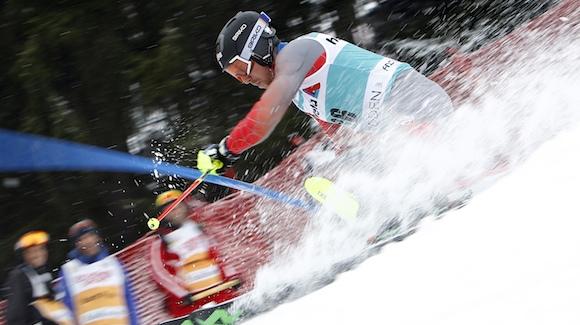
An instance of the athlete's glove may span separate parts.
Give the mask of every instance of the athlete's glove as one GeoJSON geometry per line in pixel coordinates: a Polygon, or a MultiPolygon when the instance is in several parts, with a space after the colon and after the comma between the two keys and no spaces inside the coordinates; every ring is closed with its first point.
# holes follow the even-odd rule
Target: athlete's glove
{"type": "Polygon", "coordinates": [[[184,296],[183,296],[179,302],[179,304],[185,306],[189,306],[193,304],[194,302],[193,297],[194,296],[190,293],[184,296]]]}
{"type": "Polygon", "coordinates": [[[212,173],[222,174],[226,168],[231,167],[240,157],[240,155],[232,154],[228,149],[226,144],[227,136],[218,144],[212,144],[207,147],[202,151],[198,152],[198,157],[197,168],[203,172],[208,171],[212,173]]]}

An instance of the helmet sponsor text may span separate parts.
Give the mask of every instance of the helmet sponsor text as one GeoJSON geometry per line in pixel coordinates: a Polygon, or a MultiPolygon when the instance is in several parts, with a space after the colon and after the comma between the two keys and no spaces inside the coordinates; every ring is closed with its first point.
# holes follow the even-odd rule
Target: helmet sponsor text
{"type": "Polygon", "coordinates": [[[253,49],[255,48],[255,44],[254,44],[261,34],[262,28],[262,26],[258,25],[255,29],[255,33],[251,35],[250,39],[248,41],[248,48],[253,49]]]}
{"type": "Polygon", "coordinates": [[[237,40],[242,32],[247,28],[247,26],[246,24],[242,24],[233,36],[232,39],[233,41],[237,41],[237,40]]]}

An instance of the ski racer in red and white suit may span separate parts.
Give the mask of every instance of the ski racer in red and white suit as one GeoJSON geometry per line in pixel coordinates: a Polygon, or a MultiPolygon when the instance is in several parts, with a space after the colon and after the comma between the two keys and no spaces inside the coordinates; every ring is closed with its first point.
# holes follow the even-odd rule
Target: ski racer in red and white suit
{"type": "MultiPolygon", "coordinates": [[[[193,301],[192,296],[235,278],[235,272],[225,267],[220,259],[217,249],[211,239],[202,231],[200,226],[189,216],[191,211],[202,206],[207,203],[196,199],[192,199],[186,202],[181,202],[162,222],[158,232],[160,236],[154,240],[150,247],[151,271],[152,277],[166,294],[166,303],[167,311],[174,317],[186,316],[206,304],[212,302],[218,303],[229,300],[237,296],[236,290],[231,288],[219,292],[208,297],[193,301]]],[[[182,193],[176,189],[159,194],[155,204],[161,209],[165,207],[178,197],[182,193]]]]}
{"type": "Polygon", "coordinates": [[[204,153],[228,166],[235,162],[243,152],[265,140],[282,119],[291,103],[317,121],[325,131],[332,133],[341,125],[348,126],[354,133],[367,133],[379,130],[386,125],[403,123],[413,131],[426,125],[431,121],[453,113],[453,106],[449,97],[441,87],[415,70],[408,64],[369,51],[327,34],[315,33],[304,35],[287,43],[281,42],[276,36],[275,29],[270,26],[270,18],[264,13],[240,12],[226,24],[217,38],[216,47],[216,58],[222,69],[240,82],[253,85],[265,90],[259,101],[254,104],[250,111],[219,144],[210,145],[204,153]]]}

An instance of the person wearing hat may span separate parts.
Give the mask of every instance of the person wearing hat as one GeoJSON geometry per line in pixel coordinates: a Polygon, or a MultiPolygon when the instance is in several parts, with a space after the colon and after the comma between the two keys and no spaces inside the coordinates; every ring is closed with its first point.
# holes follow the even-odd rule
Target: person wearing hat
{"type": "Polygon", "coordinates": [[[454,111],[450,98],[440,86],[412,68],[409,64],[372,52],[328,34],[313,32],[284,43],[278,38],[268,15],[263,12],[245,11],[238,13],[226,23],[216,40],[216,59],[222,70],[244,84],[249,84],[264,90],[260,98],[252,107],[248,114],[217,144],[209,145],[203,152],[213,159],[221,161],[223,166],[230,166],[238,160],[244,152],[265,140],[280,122],[292,102],[300,110],[313,118],[327,134],[333,135],[340,125],[350,134],[364,133],[377,137],[385,127],[395,126],[412,131],[427,128],[432,122],[450,114],[454,111]]]}
{"type": "Polygon", "coordinates": [[[39,230],[28,232],[19,238],[15,245],[15,250],[23,262],[11,271],[5,286],[8,303],[6,313],[7,323],[11,325],[50,324],[68,325],[72,323],[72,318],[66,307],[61,303],[54,300],[54,293],[52,289],[52,282],[53,278],[47,266],[48,252],[47,246],[49,239],[48,233],[39,230]]]}
{"type": "MultiPolygon", "coordinates": [[[[212,242],[211,238],[204,233],[199,224],[189,217],[192,211],[207,204],[207,202],[192,198],[177,205],[163,220],[158,231],[159,237],[153,241],[150,249],[151,267],[151,273],[153,278],[166,293],[166,302],[167,311],[174,317],[179,317],[187,315],[208,303],[212,302],[219,303],[233,298],[237,295],[233,287],[239,283],[235,279],[235,271],[224,267],[212,242]],[[196,301],[195,297],[210,292],[215,292],[196,301]],[[218,289],[223,287],[223,291],[218,289]]],[[[155,202],[156,207],[161,211],[166,208],[183,193],[177,190],[169,190],[158,195],[155,202]]]]}
{"type": "Polygon", "coordinates": [[[116,257],[110,255],[104,245],[96,224],[91,219],[85,219],[71,226],[69,233],[69,237],[75,248],[68,255],[69,261],[61,267],[61,282],[59,287],[63,296],[64,302],[71,311],[78,325],[98,325],[102,324],[115,325],[138,325],[138,320],[129,278],[121,264],[116,257]]]}

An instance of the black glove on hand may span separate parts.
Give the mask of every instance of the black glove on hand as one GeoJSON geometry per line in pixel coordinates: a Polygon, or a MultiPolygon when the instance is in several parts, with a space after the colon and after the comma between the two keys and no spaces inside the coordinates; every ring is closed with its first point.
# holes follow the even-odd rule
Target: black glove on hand
{"type": "Polygon", "coordinates": [[[194,303],[193,299],[193,295],[190,293],[181,298],[181,301],[179,302],[181,305],[188,306],[192,305],[194,303]]]}

